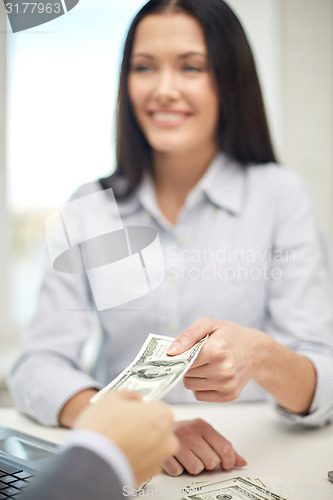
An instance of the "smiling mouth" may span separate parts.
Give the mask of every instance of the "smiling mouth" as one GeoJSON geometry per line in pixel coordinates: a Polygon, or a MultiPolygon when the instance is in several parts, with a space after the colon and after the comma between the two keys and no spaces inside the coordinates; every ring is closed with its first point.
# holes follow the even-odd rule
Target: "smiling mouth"
{"type": "Polygon", "coordinates": [[[189,113],[179,112],[164,112],[160,111],[162,112],[150,112],[149,115],[154,122],[160,124],[172,125],[176,125],[181,123],[185,121],[190,115],[189,113]]]}

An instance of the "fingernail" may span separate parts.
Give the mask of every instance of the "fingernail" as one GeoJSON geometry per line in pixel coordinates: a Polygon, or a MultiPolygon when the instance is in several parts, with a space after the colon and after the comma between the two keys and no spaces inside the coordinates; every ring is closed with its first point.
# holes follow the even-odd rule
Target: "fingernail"
{"type": "Polygon", "coordinates": [[[180,346],[181,345],[177,342],[173,342],[168,348],[167,350],[167,354],[174,354],[179,350],[180,346]]]}
{"type": "Polygon", "coordinates": [[[241,468],[243,466],[244,466],[248,465],[247,461],[242,457],[239,458],[241,458],[240,463],[241,468]]]}

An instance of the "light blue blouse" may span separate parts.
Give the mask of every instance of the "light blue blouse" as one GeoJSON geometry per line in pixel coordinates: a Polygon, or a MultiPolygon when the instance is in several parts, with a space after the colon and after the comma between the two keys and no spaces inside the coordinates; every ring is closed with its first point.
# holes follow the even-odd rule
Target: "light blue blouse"
{"type": "MultiPolygon", "coordinates": [[[[49,266],[41,292],[39,307],[34,321],[23,337],[22,353],[10,374],[9,385],[18,408],[46,425],[57,425],[58,414],[65,403],[77,392],[90,387],[99,388],[114,378],[132,361],[149,332],[174,336],[202,316],[234,321],[242,325],[262,330],[279,342],[311,359],[317,371],[317,386],[310,413],[304,417],[291,414],[277,407],[279,413],[290,420],[308,425],[322,425],[331,419],[333,414],[333,335],[331,283],[327,262],[307,192],[296,174],[274,164],[241,166],[222,153],[216,157],[203,177],[189,194],[174,227],[160,213],[151,179],[147,176],[133,195],[125,201],[118,202],[118,209],[124,225],[153,226],[158,232],[165,260],[166,277],[163,283],[149,294],[108,310],[94,312],[94,304],[85,275],[61,274],[49,266]],[[81,363],[82,347],[91,334],[96,317],[102,337],[98,359],[91,373],[83,371],[81,363]]],[[[168,402],[195,402],[194,395],[180,383],[165,397],[168,402]]],[[[258,400],[268,396],[251,380],[241,393],[240,400],[258,400]]],[[[105,195],[104,208],[100,205],[89,217],[110,218],[110,203],[105,195]]],[[[80,187],[74,197],[80,197],[101,189],[98,181],[80,187]]],[[[85,231],[84,214],[78,214],[78,231],[85,231]]]]}

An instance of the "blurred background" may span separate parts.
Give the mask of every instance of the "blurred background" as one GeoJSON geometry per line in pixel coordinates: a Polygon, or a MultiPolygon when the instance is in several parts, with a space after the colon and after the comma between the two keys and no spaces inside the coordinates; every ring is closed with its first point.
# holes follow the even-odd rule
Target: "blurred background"
{"type": "MultiPolygon", "coordinates": [[[[114,117],[117,82],[123,42],[132,17],[146,1],[142,0],[97,0],[80,0],[79,4],[64,16],[33,29],[13,34],[7,21],[4,4],[0,1],[0,221],[1,233],[0,256],[0,406],[11,405],[11,399],[5,389],[5,378],[18,351],[20,335],[31,319],[35,309],[47,254],[45,245],[44,224],[46,216],[64,202],[80,184],[108,174],[114,169],[114,117]]],[[[254,51],[276,152],[281,163],[301,174],[312,196],[317,217],[329,242],[333,233],[333,0],[228,0],[229,4],[241,19],[254,51]]]]}

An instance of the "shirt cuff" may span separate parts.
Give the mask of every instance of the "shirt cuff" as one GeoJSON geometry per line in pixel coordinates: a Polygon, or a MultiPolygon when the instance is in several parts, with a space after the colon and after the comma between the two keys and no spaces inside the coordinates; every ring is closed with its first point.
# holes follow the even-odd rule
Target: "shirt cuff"
{"type": "Polygon", "coordinates": [[[69,432],[64,443],[64,449],[77,446],[79,447],[83,447],[92,451],[107,462],[120,479],[123,485],[133,489],[135,486],[135,481],[131,467],[124,453],[110,440],[101,434],[95,431],[79,429],[80,430],[73,430],[69,432]]]}
{"type": "Polygon", "coordinates": [[[303,415],[293,413],[289,411],[277,404],[275,404],[276,411],[282,418],[282,419],[296,424],[300,424],[307,427],[319,427],[327,425],[332,421],[333,404],[327,405],[318,409],[317,409],[310,413],[303,415]]]}
{"type": "Polygon", "coordinates": [[[326,425],[333,421],[333,389],[332,385],[333,375],[333,371],[332,358],[319,353],[309,353],[301,350],[299,353],[311,360],[316,370],[317,376],[317,380],[316,387],[313,399],[308,413],[304,415],[295,414],[286,410],[277,404],[277,410],[280,415],[284,419],[310,427],[318,427],[326,425]]]}
{"type": "Polygon", "coordinates": [[[275,407],[277,412],[282,418],[284,420],[309,427],[320,427],[329,424],[333,419],[333,389],[332,385],[333,375],[333,370],[332,359],[321,355],[304,352],[299,353],[307,357],[311,360],[315,367],[317,375],[317,383],[313,399],[308,413],[303,415],[292,413],[275,402],[275,407]]]}

